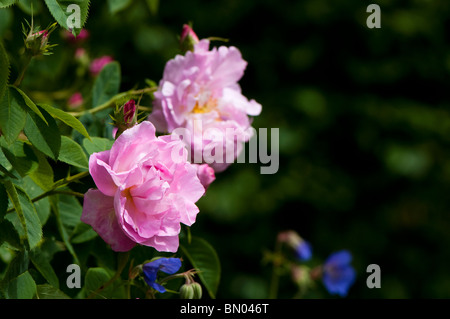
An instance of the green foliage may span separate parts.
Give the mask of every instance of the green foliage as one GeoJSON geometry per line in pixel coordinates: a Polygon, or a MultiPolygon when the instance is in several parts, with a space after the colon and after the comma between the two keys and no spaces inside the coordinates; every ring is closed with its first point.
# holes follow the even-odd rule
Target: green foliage
{"type": "MultiPolygon", "coordinates": [[[[75,36],[78,35],[86,22],[88,16],[90,1],[88,0],[44,0],[50,12],[59,25],[65,29],[72,32],[75,36]],[[68,20],[75,11],[68,10],[70,5],[78,5],[80,9],[80,17],[81,19],[80,24],[80,28],[74,27],[72,31],[68,24],[68,20]]],[[[74,21],[71,22],[74,23],[74,21]]]]}
{"type": "Polygon", "coordinates": [[[7,89],[7,86],[9,77],[10,67],[9,62],[6,51],[5,50],[2,43],[0,41],[0,100],[2,99],[3,95],[7,89]]]}
{"type": "Polygon", "coordinates": [[[70,299],[70,297],[65,294],[60,290],[51,285],[47,284],[42,284],[44,285],[37,285],[36,298],[37,299],[70,299]]]}
{"type": "Polygon", "coordinates": [[[109,11],[113,14],[125,9],[131,4],[131,0],[108,0],[109,11]]]}
{"type": "Polygon", "coordinates": [[[56,119],[60,120],[61,121],[70,127],[74,129],[87,138],[90,138],[88,133],[82,123],[76,118],[68,113],[63,111],[63,110],[44,104],[39,104],[38,106],[40,107],[50,114],[56,119]]]}
{"type": "Polygon", "coordinates": [[[9,198],[13,205],[15,212],[7,216],[12,223],[13,223],[17,230],[21,239],[25,244],[28,250],[35,248],[42,239],[42,226],[34,206],[27,194],[23,189],[9,181],[5,181],[5,187],[9,198]]]}
{"type": "Polygon", "coordinates": [[[5,8],[10,6],[16,3],[18,1],[16,0],[0,0],[0,8],[5,8]]]}
{"type": "Polygon", "coordinates": [[[104,67],[96,79],[93,86],[92,97],[92,106],[96,107],[108,101],[114,96],[119,93],[119,91],[121,80],[121,74],[120,67],[119,63],[115,62],[111,62],[104,67]]]}
{"type": "Polygon", "coordinates": [[[28,138],[31,143],[40,151],[54,160],[58,159],[61,146],[61,136],[56,122],[51,115],[44,110],[40,108],[40,112],[44,114],[45,120],[47,121],[48,125],[39,117],[34,113],[28,113],[27,120],[24,129],[24,133],[28,138]]]}
{"type": "Polygon", "coordinates": [[[14,142],[24,127],[26,122],[26,108],[24,108],[24,103],[23,99],[17,91],[13,87],[8,87],[4,93],[0,103],[0,128],[8,144],[10,144],[14,142]]]}
{"type": "Polygon", "coordinates": [[[120,283],[115,282],[111,285],[108,286],[104,289],[100,289],[113,277],[113,273],[112,273],[106,269],[98,267],[88,269],[87,274],[86,272],[84,291],[87,296],[96,299],[122,299],[126,298],[124,286],[121,286],[120,283]]]}
{"type": "Polygon", "coordinates": [[[88,154],[90,155],[96,152],[99,152],[111,149],[113,142],[112,140],[105,138],[94,137],[90,139],[92,140],[84,139],[83,142],[83,146],[88,154]]]}
{"type": "Polygon", "coordinates": [[[70,138],[66,136],[61,136],[61,147],[59,156],[58,160],[77,167],[87,169],[88,167],[88,160],[84,151],[80,145],[70,138]]]}
{"type": "Polygon", "coordinates": [[[220,280],[221,270],[220,262],[217,254],[214,248],[205,240],[194,236],[191,241],[181,245],[181,249],[184,254],[192,264],[195,269],[199,271],[198,275],[208,292],[211,298],[215,298],[216,296],[220,280]]]}

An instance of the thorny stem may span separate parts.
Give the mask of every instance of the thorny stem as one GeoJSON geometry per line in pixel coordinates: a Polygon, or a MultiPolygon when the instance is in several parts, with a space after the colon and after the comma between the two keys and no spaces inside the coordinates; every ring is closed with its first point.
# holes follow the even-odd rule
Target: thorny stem
{"type": "Polygon", "coordinates": [[[31,54],[27,53],[26,53],[24,58],[24,62],[21,70],[18,77],[14,83],[14,86],[19,87],[21,84],[23,80],[27,69],[33,57],[31,54]]]}
{"type": "Polygon", "coordinates": [[[269,294],[269,299],[276,299],[278,291],[279,277],[279,269],[281,262],[279,257],[281,253],[281,242],[277,240],[275,247],[272,275],[271,280],[269,294]]]}
{"type": "Polygon", "coordinates": [[[131,90],[126,92],[120,93],[114,96],[108,101],[92,109],[87,110],[79,112],[69,112],[67,113],[75,117],[80,117],[86,114],[94,114],[101,111],[109,108],[112,106],[114,106],[115,102],[120,100],[130,95],[136,95],[153,92],[157,90],[157,88],[155,87],[148,87],[150,88],[146,88],[138,90],[131,90]]]}
{"type": "MultiPolygon", "coordinates": [[[[75,196],[79,197],[83,197],[84,195],[80,193],[72,191],[60,190],[56,190],[59,188],[66,186],[71,183],[79,180],[89,175],[89,171],[86,171],[60,180],[54,183],[52,189],[38,196],[31,199],[31,202],[36,202],[46,197],[57,194],[63,194],[75,196]]],[[[9,213],[15,211],[15,207],[13,207],[6,212],[9,213]]]]}

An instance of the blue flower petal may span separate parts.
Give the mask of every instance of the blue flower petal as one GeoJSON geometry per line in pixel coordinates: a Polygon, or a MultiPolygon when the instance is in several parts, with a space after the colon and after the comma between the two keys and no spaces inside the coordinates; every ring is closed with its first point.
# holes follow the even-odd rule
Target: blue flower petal
{"type": "Polygon", "coordinates": [[[180,259],[178,258],[164,258],[166,259],[163,263],[162,262],[159,270],[162,271],[167,274],[173,274],[177,272],[181,267],[182,264],[180,259]]]}
{"type": "Polygon", "coordinates": [[[351,265],[352,256],[350,252],[344,250],[332,254],[326,261],[323,266],[323,275],[322,279],[325,286],[329,293],[333,294],[337,294],[343,297],[347,295],[350,288],[353,284],[356,278],[356,272],[351,265]]]}
{"type": "Polygon", "coordinates": [[[309,260],[312,256],[312,251],[311,247],[309,243],[305,241],[301,241],[301,243],[297,246],[296,251],[297,258],[301,261],[305,261],[309,260]]]}
{"type": "Polygon", "coordinates": [[[156,283],[158,270],[168,274],[173,274],[177,272],[181,267],[181,260],[178,258],[159,258],[155,260],[148,263],[143,266],[144,279],[149,286],[162,293],[166,292],[165,288],[161,284],[156,283]]]}

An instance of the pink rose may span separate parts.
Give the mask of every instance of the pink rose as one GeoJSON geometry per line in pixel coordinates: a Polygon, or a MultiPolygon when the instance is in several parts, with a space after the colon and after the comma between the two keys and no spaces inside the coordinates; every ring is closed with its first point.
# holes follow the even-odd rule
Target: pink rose
{"type": "Polygon", "coordinates": [[[206,190],[209,186],[215,179],[215,174],[214,169],[207,164],[197,165],[199,164],[193,164],[197,169],[197,175],[200,181],[206,190]]]}
{"type": "Polygon", "coordinates": [[[75,37],[70,31],[64,31],[63,34],[63,38],[69,42],[73,44],[81,44],[87,40],[89,38],[90,34],[88,30],[84,29],[82,29],[78,35],[78,36],[75,37]]]}
{"type": "Polygon", "coordinates": [[[76,92],[69,98],[68,103],[68,107],[71,109],[75,109],[79,107],[83,104],[84,101],[81,93],[80,92],[76,92]]]}
{"type": "Polygon", "coordinates": [[[92,227],[114,251],[129,251],[136,243],[153,247],[159,251],[176,252],[179,244],[180,223],[190,226],[194,223],[199,210],[195,204],[204,194],[205,190],[197,176],[197,168],[187,161],[187,152],[182,143],[169,136],[155,137],[155,127],[148,120],[124,131],[115,142],[110,150],[92,154],[89,160],[89,169],[98,190],[90,189],[85,195],[81,220],[92,227]]]}
{"type": "Polygon", "coordinates": [[[90,71],[93,76],[94,76],[98,75],[105,66],[110,63],[114,61],[114,59],[110,56],[102,56],[102,57],[95,59],[91,62],[90,67],[90,71]]]}
{"type": "Polygon", "coordinates": [[[248,141],[252,135],[251,126],[251,120],[248,115],[255,116],[260,114],[261,110],[260,104],[243,96],[238,82],[243,75],[247,64],[243,59],[240,52],[237,48],[223,46],[209,50],[209,40],[202,40],[194,46],[194,51],[187,51],[184,56],[178,55],[166,64],[163,77],[155,94],[154,108],[149,117],[158,131],[170,133],[179,128],[184,128],[184,132],[176,132],[177,135],[183,135],[183,140],[191,153],[191,161],[195,163],[208,163],[217,172],[225,170],[241,152],[244,142],[248,141]]]}

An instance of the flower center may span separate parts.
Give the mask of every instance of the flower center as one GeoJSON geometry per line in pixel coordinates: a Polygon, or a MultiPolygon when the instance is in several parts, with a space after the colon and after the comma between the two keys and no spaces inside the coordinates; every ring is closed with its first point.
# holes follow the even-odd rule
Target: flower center
{"type": "Polygon", "coordinates": [[[199,101],[197,101],[192,111],[192,113],[197,113],[195,114],[202,113],[207,113],[211,111],[217,107],[217,99],[211,98],[210,99],[205,102],[207,103],[199,103],[199,101]]]}

